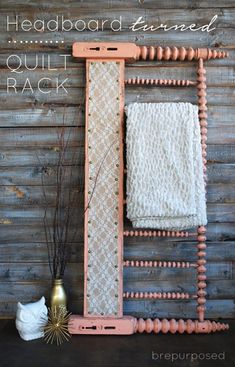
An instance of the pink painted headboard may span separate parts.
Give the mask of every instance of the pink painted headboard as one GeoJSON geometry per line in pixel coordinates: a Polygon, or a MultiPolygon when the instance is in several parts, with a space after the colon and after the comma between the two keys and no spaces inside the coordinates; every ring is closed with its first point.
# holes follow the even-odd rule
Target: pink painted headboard
{"type": "Polygon", "coordinates": [[[125,201],[123,194],[123,178],[126,171],[123,165],[123,127],[124,105],[124,85],[149,85],[158,87],[164,85],[184,87],[195,86],[197,90],[204,171],[206,170],[207,103],[206,96],[206,71],[204,65],[204,60],[227,57],[226,53],[222,51],[200,48],[138,46],[132,43],[122,43],[79,42],[73,44],[73,57],[86,60],[86,132],[85,155],[85,215],[84,238],[84,316],[75,315],[71,316],[69,329],[72,334],[131,334],[135,332],[169,332],[205,333],[227,329],[229,325],[205,320],[206,286],[206,226],[199,226],[194,232],[178,231],[123,229],[123,208],[125,201]],[[197,269],[197,292],[194,296],[185,292],[123,292],[123,267],[164,267],[197,269]],[[139,261],[123,259],[123,239],[127,236],[162,237],[186,237],[190,236],[196,240],[197,252],[197,260],[193,263],[182,261],[139,261]],[[170,299],[183,300],[191,298],[196,299],[198,319],[194,320],[182,320],[137,319],[131,316],[123,316],[123,298],[158,299],[170,299]],[[173,60],[187,61],[197,60],[197,80],[147,79],[134,78],[125,80],[124,75],[125,63],[139,60],[173,60]]]}

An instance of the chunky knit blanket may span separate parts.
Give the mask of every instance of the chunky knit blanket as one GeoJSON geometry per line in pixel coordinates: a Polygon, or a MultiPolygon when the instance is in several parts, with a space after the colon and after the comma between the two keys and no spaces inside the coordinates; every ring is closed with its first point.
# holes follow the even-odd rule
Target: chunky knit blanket
{"type": "Polygon", "coordinates": [[[127,217],[131,220],[134,227],[147,228],[154,228],[172,230],[182,230],[207,223],[206,210],[205,190],[200,138],[200,129],[198,117],[198,107],[188,103],[132,103],[126,107],[127,119],[127,133],[126,137],[127,153],[127,217]]]}

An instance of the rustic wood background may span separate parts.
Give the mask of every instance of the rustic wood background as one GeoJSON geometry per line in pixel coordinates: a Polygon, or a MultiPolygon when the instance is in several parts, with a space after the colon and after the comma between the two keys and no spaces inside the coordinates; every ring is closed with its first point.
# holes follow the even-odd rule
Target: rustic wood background
{"type": "MultiPolygon", "coordinates": [[[[55,197],[55,165],[57,153],[57,132],[65,121],[66,129],[73,129],[67,157],[68,169],[74,150],[77,157],[76,176],[72,185],[77,194],[75,206],[75,225],[80,226],[76,240],[71,245],[71,256],[66,272],[65,282],[71,311],[82,313],[83,279],[83,213],[84,113],[84,65],[70,57],[67,70],[63,70],[63,59],[58,55],[70,53],[73,41],[101,40],[106,41],[132,41],[142,45],[167,45],[203,47],[219,47],[230,52],[228,59],[207,62],[209,122],[208,141],[208,257],[208,291],[207,318],[235,318],[234,292],[235,222],[235,92],[234,88],[235,72],[235,4],[233,0],[184,0],[100,1],[56,0],[45,1],[1,0],[0,33],[1,50],[0,55],[0,102],[1,106],[0,119],[0,281],[0,317],[14,317],[17,301],[28,302],[50,293],[50,277],[47,260],[47,253],[42,220],[44,212],[41,184],[41,172],[46,172],[46,189],[52,209],[55,197]],[[49,19],[62,14],[72,20],[81,19],[113,19],[123,16],[123,32],[112,32],[108,27],[102,32],[78,31],[46,33],[28,32],[6,32],[6,14],[14,17],[15,13],[26,19],[49,19]],[[6,94],[6,78],[13,76],[6,67],[6,59],[10,54],[27,55],[28,65],[33,67],[36,53],[50,55],[52,66],[58,68],[58,72],[44,70],[27,71],[17,76],[19,92],[6,94]],[[141,15],[150,23],[185,24],[196,23],[200,25],[207,24],[214,14],[218,14],[217,29],[211,33],[193,32],[131,32],[127,26],[141,15]],[[20,89],[28,76],[36,89],[38,79],[45,76],[51,77],[53,81],[44,83],[45,92],[51,90],[50,95],[37,92],[21,94],[20,89]],[[53,88],[57,76],[62,80],[67,77],[68,95],[56,94],[53,88]],[[51,40],[65,40],[60,45],[30,44],[30,40],[51,40]],[[28,40],[29,44],[20,44],[20,40],[28,40]]],[[[161,290],[194,292],[195,270],[149,269],[125,269],[124,280],[124,290],[161,290]]],[[[196,254],[194,243],[189,240],[170,239],[166,240],[134,239],[125,239],[125,259],[142,259],[193,260],[196,254]]],[[[130,300],[124,302],[124,311],[140,317],[195,317],[195,301],[146,301],[130,300]]],[[[126,77],[184,78],[195,79],[195,64],[187,62],[162,63],[140,62],[126,67],[126,77]]],[[[186,101],[197,103],[195,88],[156,88],[126,87],[126,100],[143,102],[186,101]]]]}

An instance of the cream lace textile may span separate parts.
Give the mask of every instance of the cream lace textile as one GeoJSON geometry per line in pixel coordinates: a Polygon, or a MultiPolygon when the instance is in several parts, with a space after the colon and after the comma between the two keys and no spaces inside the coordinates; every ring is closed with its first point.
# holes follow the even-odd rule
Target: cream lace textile
{"type": "Polygon", "coordinates": [[[91,199],[87,213],[88,218],[87,229],[88,236],[87,241],[88,246],[86,275],[89,280],[86,287],[87,303],[87,310],[90,316],[109,316],[118,314],[120,301],[122,303],[122,293],[120,296],[120,282],[115,281],[119,278],[118,237],[118,226],[119,214],[117,209],[118,203],[118,197],[116,193],[119,189],[119,137],[120,119],[119,114],[120,104],[118,99],[120,91],[120,64],[114,61],[104,62],[98,60],[89,64],[89,78],[88,91],[90,99],[88,103],[89,111],[88,151],[89,169],[88,178],[88,199],[91,199]]]}
{"type": "Polygon", "coordinates": [[[126,108],[127,118],[127,134],[126,138],[127,150],[127,217],[131,220],[134,227],[176,230],[185,229],[207,223],[205,193],[200,137],[200,129],[198,117],[198,107],[188,103],[132,103],[126,108]]]}

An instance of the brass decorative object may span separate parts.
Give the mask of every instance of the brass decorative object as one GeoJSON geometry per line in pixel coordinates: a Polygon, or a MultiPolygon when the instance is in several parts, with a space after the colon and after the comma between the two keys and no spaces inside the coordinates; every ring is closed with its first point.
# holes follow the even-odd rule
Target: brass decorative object
{"type": "Polygon", "coordinates": [[[53,281],[53,285],[51,295],[51,309],[58,308],[64,308],[65,312],[67,309],[67,298],[63,284],[63,279],[54,279],[53,281]]]}
{"type": "Polygon", "coordinates": [[[60,345],[65,341],[69,341],[69,340],[71,336],[69,332],[68,331],[68,324],[71,313],[68,313],[66,309],[63,307],[56,307],[52,308],[48,308],[48,322],[46,326],[44,328],[44,339],[46,342],[51,344],[56,343],[58,347],[60,345]]]}

